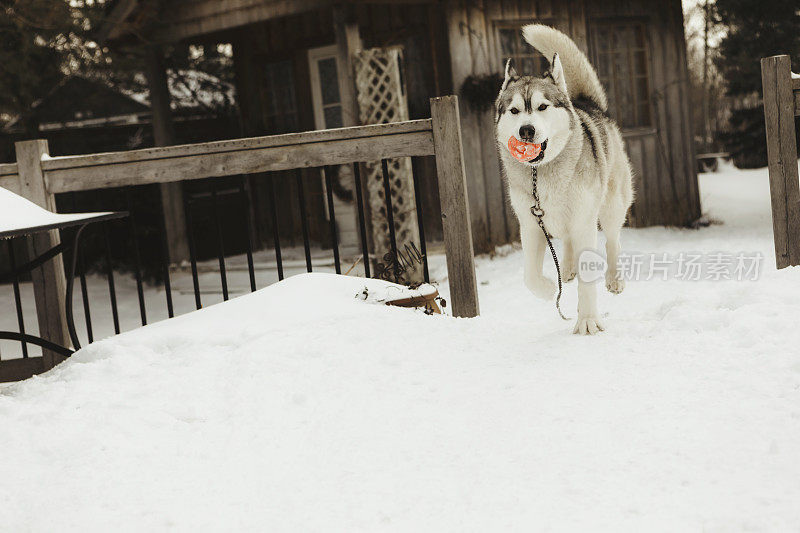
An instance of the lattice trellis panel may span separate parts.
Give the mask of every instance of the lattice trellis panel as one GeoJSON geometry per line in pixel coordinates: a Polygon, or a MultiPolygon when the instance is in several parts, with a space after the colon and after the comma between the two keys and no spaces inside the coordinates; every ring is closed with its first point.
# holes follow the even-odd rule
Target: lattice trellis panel
{"type": "MultiPolygon", "coordinates": [[[[399,47],[377,48],[360,51],[354,56],[354,63],[360,118],[362,124],[378,124],[408,120],[408,107],[400,71],[403,50],[399,47]]],[[[411,163],[410,158],[388,159],[392,209],[398,249],[402,252],[406,247],[419,246],[419,233],[416,214],[411,163]]],[[[382,170],[380,162],[365,164],[372,228],[373,248],[379,262],[391,250],[382,170]]],[[[405,278],[409,281],[421,281],[421,269],[415,264],[410,266],[405,278]]]]}

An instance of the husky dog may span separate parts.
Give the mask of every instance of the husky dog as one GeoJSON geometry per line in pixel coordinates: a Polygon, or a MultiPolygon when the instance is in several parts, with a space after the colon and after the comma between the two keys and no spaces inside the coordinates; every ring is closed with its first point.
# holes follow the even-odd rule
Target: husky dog
{"type": "MultiPolygon", "coordinates": [[[[609,116],[606,95],[590,62],[568,36],[548,26],[534,24],[523,27],[522,33],[526,41],[551,61],[550,69],[542,78],[518,75],[508,60],[501,90],[496,102],[496,131],[498,147],[511,204],[519,221],[524,258],[524,283],[533,294],[544,299],[552,298],[556,289],[555,283],[541,274],[546,240],[531,209],[534,204],[532,175],[534,167],[537,175],[537,186],[546,232],[564,241],[563,274],[567,282],[577,274],[576,258],[584,250],[596,248],[598,220],[605,234],[607,258],[606,289],[615,294],[623,291],[624,283],[618,274],[619,233],[633,198],[631,171],[619,128],[609,116]]],[[[578,280],[578,315],[574,333],[592,334],[604,329],[598,310],[595,284],[578,280]]]]}

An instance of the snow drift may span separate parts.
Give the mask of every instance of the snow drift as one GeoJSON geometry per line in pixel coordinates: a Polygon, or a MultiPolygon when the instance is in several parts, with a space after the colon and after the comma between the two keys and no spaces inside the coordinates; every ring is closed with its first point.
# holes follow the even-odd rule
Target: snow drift
{"type": "MultiPolygon", "coordinates": [[[[601,296],[609,331],[592,339],[573,336],[549,303],[536,300],[524,290],[518,251],[479,263],[483,317],[467,320],[374,305],[355,297],[366,287],[373,296],[389,289],[382,282],[320,274],[298,276],[248,296],[95,343],[47,375],[0,388],[0,480],[0,523],[10,530],[222,530],[325,531],[686,530],[791,530],[800,522],[800,328],[796,327],[800,268],[776,272],[768,263],[758,282],[632,282],[621,296],[601,296]]],[[[728,172],[703,178],[704,203],[723,224],[696,231],[657,228],[625,231],[623,247],[640,251],[721,250],[761,251],[770,259],[769,201],[764,172],[728,172]]],[[[564,309],[575,308],[574,284],[566,289],[564,309]]]]}

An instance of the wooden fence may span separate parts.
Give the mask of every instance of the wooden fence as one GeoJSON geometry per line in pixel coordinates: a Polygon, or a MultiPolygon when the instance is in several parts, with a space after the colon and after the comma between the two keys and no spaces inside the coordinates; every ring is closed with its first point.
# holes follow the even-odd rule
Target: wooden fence
{"type": "Polygon", "coordinates": [[[791,70],[791,61],[788,55],[780,55],[761,59],[763,99],[766,127],[766,134],[774,239],[777,269],[800,264],[800,185],[798,181],[798,158],[796,140],[795,116],[800,114],[800,77],[793,77],[791,70]]]}
{"type": "MultiPolygon", "coordinates": [[[[16,143],[17,163],[0,165],[0,185],[25,197],[43,207],[55,211],[55,194],[67,192],[180,181],[374,161],[398,157],[435,156],[452,311],[456,317],[475,317],[479,312],[458,103],[455,95],[431,99],[431,119],[290,134],[118,152],[50,158],[46,141],[38,140],[16,143]]],[[[70,346],[65,317],[65,277],[63,263],[60,257],[37,269],[32,277],[40,336],[63,346],[70,346]]],[[[59,362],[59,357],[45,350],[43,358],[30,358],[28,375],[49,369],[59,362]]],[[[32,241],[33,252],[40,253],[59,243],[59,232],[53,231],[35,237],[32,241]]]]}

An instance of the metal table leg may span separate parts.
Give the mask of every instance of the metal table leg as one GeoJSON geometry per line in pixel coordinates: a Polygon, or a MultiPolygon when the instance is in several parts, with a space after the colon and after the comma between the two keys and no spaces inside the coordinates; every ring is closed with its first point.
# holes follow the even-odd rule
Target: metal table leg
{"type": "Polygon", "coordinates": [[[74,322],[72,304],[74,278],[81,234],[88,224],[79,226],[71,246],[60,244],[54,247],[12,272],[0,276],[0,282],[17,277],[21,274],[31,271],[50,259],[70,248],[74,249],[72,259],[67,272],[67,280],[65,309],[68,332],[74,348],[64,347],[40,337],[16,332],[0,331],[0,339],[7,340],[13,340],[33,344],[57,353],[67,358],[81,348],[74,322]]]}
{"type": "Polygon", "coordinates": [[[79,227],[75,235],[72,246],[73,252],[71,263],[67,273],[67,280],[65,310],[68,331],[75,351],[79,350],[81,347],[77,334],[74,322],[72,303],[74,279],[79,249],[79,244],[82,231],[88,226],[86,224],[79,227]]]}

